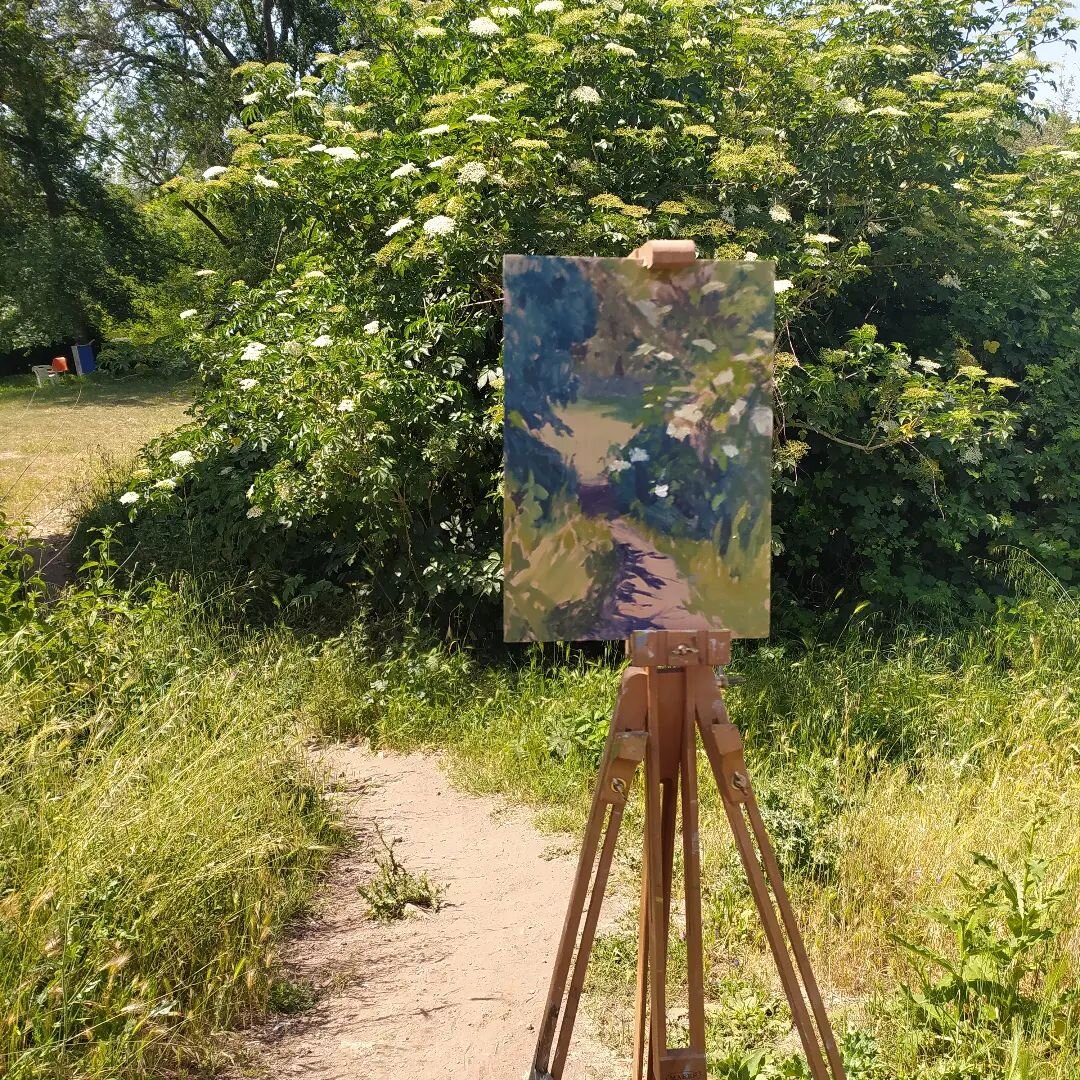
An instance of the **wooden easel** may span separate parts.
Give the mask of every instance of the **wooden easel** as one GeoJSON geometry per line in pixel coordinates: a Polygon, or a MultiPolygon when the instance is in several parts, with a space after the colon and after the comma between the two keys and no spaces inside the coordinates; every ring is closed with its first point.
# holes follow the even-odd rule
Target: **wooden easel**
{"type": "MultiPolygon", "coordinates": [[[[728,718],[722,692],[727,680],[712,670],[730,662],[729,631],[636,631],[627,642],[632,665],[624,673],[600,770],[538,1038],[530,1080],[562,1080],[589,959],[627,798],[639,766],[644,762],[645,818],[632,1080],[707,1080],[706,1060],[696,746],[699,735],[716,780],[744,870],[814,1080],[846,1080],[842,1062],[770,840],[759,811],[745,764],[741,734],[728,718]],[[666,984],[677,804],[682,815],[689,1046],[671,1049],[667,1044],[666,984]]],[[[647,268],[668,269],[688,265],[696,258],[695,244],[688,241],[651,241],[631,254],[647,268]]]]}
{"type": "Polygon", "coordinates": [[[705,1033],[696,747],[698,732],[709,759],[742,863],[814,1080],[845,1080],[845,1074],[814,975],[746,769],[741,734],[728,718],[722,693],[726,680],[712,671],[730,660],[730,634],[726,631],[636,631],[628,644],[632,664],[624,673],[594,795],[529,1080],[561,1080],[626,801],[639,766],[644,762],[645,834],[640,917],[633,1080],[706,1080],[705,1033]],[[668,1048],[665,997],[677,805],[681,802],[688,996],[689,1046],[668,1048]]]}

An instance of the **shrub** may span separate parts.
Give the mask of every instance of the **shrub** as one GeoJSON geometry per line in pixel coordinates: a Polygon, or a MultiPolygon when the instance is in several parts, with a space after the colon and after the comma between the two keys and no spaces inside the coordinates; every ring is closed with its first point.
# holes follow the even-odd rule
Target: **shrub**
{"type": "Polygon", "coordinates": [[[1069,29],[1054,5],[996,16],[955,0],[923,0],[867,9],[602,2],[488,11],[452,0],[428,7],[359,1],[350,6],[361,49],[330,57],[297,85],[283,64],[243,64],[236,72],[246,103],[230,163],[166,185],[171,195],[233,224],[246,274],[225,287],[211,277],[186,341],[201,374],[196,427],[164,446],[148,484],[173,477],[166,456],[186,448],[196,460],[174,493],[135,507],[164,523],[158,535],[185,538],[153,554],[254,569],[268,588],[287,594],[320,580],[357,587],[381,604],[470,612],[496,594],[499,579],[500,259],[503,252],[625,254],[647,236],[693,236],[705,256],[775,260],[778,280],[777,583],[792,594],[829,597],[841,583],[887,604],[978,600],[976,558],[1009,541],[1031,548],[1064,578],[1074,571],[1078,486],[1073,431],[1079,150],[1057,145],[1014,150],[1015,134],[1038,114],[1029,101],[1039,71],[1029,49],[1069,29]],[[270,221],[280,222],[273,249],[244,248],[244,234],[265,239],[270,221]]]}
{"type": "Polygon", "coordinates": [[[975,855],[977,877],[962,880],[963,894],[956,908],[933,910],[929,916],[946,931],[954,947],[940,951],[931,945],[895,938],[910,953],[917,981],[902,987],[901,1008],[913,1032],[921,1075],[948,1080],[979,1080],[987,1076],[1028,1076],[1039,1059],[1056,1058],[1061,1062],[1078,1048],[1075,1026],[1076,991],[1062,988],[1064,964],[1060,959],[1064,889],[1047,875],[1051,869],[1046,860],[1030,855],[1030,843],[1026,860],[1016,871],[982,855],[975,855]]]}

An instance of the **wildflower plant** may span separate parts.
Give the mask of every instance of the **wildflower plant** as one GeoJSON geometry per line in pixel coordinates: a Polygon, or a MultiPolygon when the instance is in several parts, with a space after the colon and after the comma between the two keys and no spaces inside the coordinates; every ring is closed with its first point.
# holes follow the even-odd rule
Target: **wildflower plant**
{"type": "Polygon", "coordinates": [[[1024,151],[1013,135],[1034,113],[1028,95],[1039,74],[1031,49],[1069,29],[1053,6],[974,14],[959,0],[928,0],[872,9],[712,5],[556,0],[485,9],[457,0],[419,8],[402,0],[346,4],[364,47],[322,60],[301,98],[285,65],[246,63],[235,72],[241,122],[230,132],[233,160],[165,187],[212,219],[231,222],[244,269],[232,283],[200,278],[208,300],[181,328],[202,373],[194,427],[176,438],[200,460],[154,513],[180,513],[206,540],[184,547],[259,572],[267,583],[328,580],[358,588],[387,603],[472,609],[499,593],[501,382],[485,376],[500,367],[500,257],[506,252],[624,256],[647,237],[693,237],[703,256],[775,262],[778,320],[775,547],[781,586],[855,577],[860,591],[886,601],[939,601],[956,594],[989,543],[1031,541],[1060,574],[1079,545],[1048,539],[1080,496],[1068,453],[1040,482],[1038,460],[1013,443],[1024,413],[1042,395],[1038,441],[1065,447],[1069,395],[1044,383],[1024,388],[1025,363],[1064,355],[1061,331],[1036,317],[1037,305],[1064,304],[1080,270],[1052,269],[1054,257],[1076,235],[1079,143],[1024,151]],[[247,487],[267,514],[247,519],[247,487]],[[1017,509],[1028,501],[1038,508],[1022,525],[1017,509]]]}

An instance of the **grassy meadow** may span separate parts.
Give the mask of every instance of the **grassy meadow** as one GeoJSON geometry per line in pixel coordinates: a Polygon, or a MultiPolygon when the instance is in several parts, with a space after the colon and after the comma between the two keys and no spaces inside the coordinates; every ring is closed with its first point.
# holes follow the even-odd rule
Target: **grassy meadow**
{"type": "Polygon", "coordinates": [[[62,378],[39,388],[31,375],[0,379],[0,506],[11,520],[30,523],[37,535],[56,535],[71,529],[71,504],[84,498],[103,457],[122,461],[132,458],[146,442],[185,422],[190,395],[186,382],[157,375],[114,379],[99,376],[62,378]]]}
{"type": "MultiPolygon", "coordinates": [[[[927,628],[878,634],[871,625],[850,626],[838,641],[771,644],[739,652],[731,670],[744,680],[728,694],[733,717],[745,733],[755,783],[835,1021],[842,1032],[852,1077],[1039,1077],[1063,1079],[1080,1074],[1080,1018],[1074,986],[1080,948],[1074,920],[1080,893],[1078,869],[1080,612],[1074,600],[1030,567],[1021,573],[1026,600],[977,626],[927,628]]],[[[618,677],[612,661],[535,652],[520,667],[484,666],[463,652],[408,647],[380,656],[367,645],[360,650],[369,678],[343,733],[363,732],[385,746],[446,746],[454,776],[467,787],[534,803],[552,828],[580,828],[618,677]]],[[[722,1077],[798,1076],[789,1021],[707,766],[702,762],[704,881],[712,1066],[722,1077]]],[[[609,1018],[606,1029],[620,1046],[629,1042],[637,927],[630,920],[600,942],[592,980],[593,1004],[609,1018]]],[[[639,864],[640,808],[634,808],[619,846],[627,885],[639,864]]]]}
{"type": "Polygon", "coordinates": [[[212,1063],[209,1033],[266,1004],[273,985],[273,941],[281,925],[305,900],[337,835],[302,747],[304,690],[311,673],[306,652],[284,635],[239,635],[222,621],[219,600],[161,588],[138,598],[114,590],[100,579],[70,590],[0,642],[0,1074],[16,1080],[45,1077],[162,1076],[179,1066],[212,1063]]]}

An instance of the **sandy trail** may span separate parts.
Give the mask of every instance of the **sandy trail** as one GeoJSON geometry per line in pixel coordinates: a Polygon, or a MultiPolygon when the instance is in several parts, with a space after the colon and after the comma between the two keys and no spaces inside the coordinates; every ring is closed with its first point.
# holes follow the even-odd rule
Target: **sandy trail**
{"type": "MultiPolygon", "coordinates": [[[[300,1076],[320,1080],[520,1080],[529,1067],[573,871],[569,855],[551,855],[552,841],[537,831],[529,813],[455,791],[430,756],[375,756],[361,749],[334,747],[323,758],[339,782],[347,825],[358,833],[358,843],[336,862],[313,914],[286,944],[283,958],[291,976],[316,988],[319,1000],[311,1012],[289,1019],[277,1018],[246,1035],[256,1071],[269,1076],[300,1076]],[[444,909],[383,927],[368,920],[356,887],[370,876],[379,847],[373,828],[377,822],[388,837],[402,838],[394,852],[409,871],[424,872],[446,888],[444,909]]],[[[597,1045],[583,1010],[566,1080],[607,1080],[624,1074],[626,1067],[597,1045]]]]}

